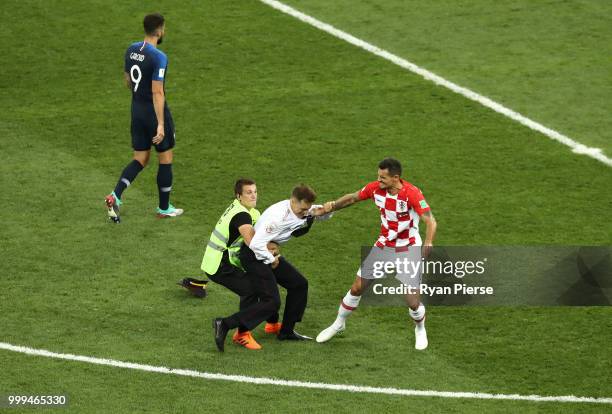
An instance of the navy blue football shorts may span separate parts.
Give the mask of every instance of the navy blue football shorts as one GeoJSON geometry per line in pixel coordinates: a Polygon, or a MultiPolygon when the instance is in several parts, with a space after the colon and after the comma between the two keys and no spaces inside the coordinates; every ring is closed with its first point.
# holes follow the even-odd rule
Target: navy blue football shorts
{"type": "Polygon", "coordinates": [[[145,151],[149,150],[154,146],[157,152],[164,152],[175,147],[175,132],[173,120],[169,109],[166,105],[164,109],[164,118],[165,136],[161,143],[153,145],[152,140],[157,133],[157,118],[152,104],[146,104],[133,102],[132,107],[131,128],[132,146],[135,151],[145,151]]]}

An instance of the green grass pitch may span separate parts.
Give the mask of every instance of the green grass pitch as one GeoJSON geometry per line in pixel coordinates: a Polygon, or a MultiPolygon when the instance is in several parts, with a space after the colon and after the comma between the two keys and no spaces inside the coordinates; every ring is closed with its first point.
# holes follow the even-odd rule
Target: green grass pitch
{"type": "MultiPolygon", "coordinates": [[[[312,343],[280,343],[255,330],[265,350],[252,353],[227,343],[225,355],[217,353],[209,325],[212,317],[230,313],[238,304],[236,296],[215,284],[204,301],[192,298],[174,284],[185,276],[197,277],[205,243],[217,218],[229,202],[234,179],[248,175],[258,180],[260,210],[285,197],[299,181],[313,185],[322,201],[355,191],[375,177],[377,161],[390,154],[404,161],[406,179],[421,187],[439,223],[437,245],[612,245],[612,170],[494,112],[255,1],[92,2],[9,0],[3,4],[0,138],[3,225],[0,234],[0,342],[75,354],[202,371],[320,382],[447,391],[610,397],[612,314],[609,308],[429,307],[427,352],[415,352],[411,325],[405,309],[362,307],[349,319],[345,336],[324,345],[312,343]],[[187,212],[179,220],[156,220],[155,160],[125,193],[122,225],[108,224],[102,202],[130,158],[129,93],[123,85],[123,51],[141,36],[142,15],[157,9],[167,17],[167,36],[161,48],[169,57],[166,90],[177,128],[172,201],[187,212]]],[[[610,156],[609,118],[609,73],[596,68],[606,52],[595,45],[612,34],[609,7],[602,2],[522,2],[479,13],[479,0],[466,7],[450,2],[434,4],[396,1],[378,2],[290,2],[296,7],[505,104],[588,145],[600,146],[610,156]],[[563,56],[571,60],[550,78],[542,66],[563,56]],[[561,24],[569,26],[560,38],[540,36],[561,24]],[[452,30],[459,21],[466,27],[479,23],[477,31],[452,30]],[[581,67],[592,82],[576,83],[581,67]],[[497,45],[482,46],[494,37],[497,45]]],[[[397,397],[206,381],[0,352],[0,393],[67,393],[70,398],[69,412],[216,412],[273,411],[398,412],[606,412],[603,405],[397,397]]],[[[310,280],[309,305],[299,331],[313,335],[329,324],[358,267],[360,246],[371,244],[377,235],[379,217],[374,207],[364,202],[313,228],[308,236],[286,244],[282,251],[310,280]]]]}

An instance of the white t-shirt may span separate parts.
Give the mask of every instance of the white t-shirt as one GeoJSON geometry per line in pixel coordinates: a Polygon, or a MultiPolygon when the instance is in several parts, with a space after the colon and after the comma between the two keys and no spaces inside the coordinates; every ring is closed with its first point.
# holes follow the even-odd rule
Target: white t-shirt
{"type": "MultiPolygon", "coordinates": [[[[314,210],[322,205],[313,205],[305,218],[298,218],[291,209],[290,204],[290,200],[283,200],[267,208],[260,217],[254,227],[255,234],[249,246],[254,253],[257,259],[263,261],[267,264],[274,262],[275,258],[267,249],[268,242],[273,242],[282,244],[288,241],[294,231],[307,226],[307,217],[311,215],[314,210]]],[[[315,218],[319,220],[325,220],[330,218],[334,213],[330,213],[315,218]]]]}

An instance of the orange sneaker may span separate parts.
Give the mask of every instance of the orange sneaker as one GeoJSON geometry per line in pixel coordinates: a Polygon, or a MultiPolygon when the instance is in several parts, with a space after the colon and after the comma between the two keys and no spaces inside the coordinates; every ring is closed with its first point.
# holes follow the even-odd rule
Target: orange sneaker
{"type": "Polygon", "coordinates": [[[239,345],[243,346],[248,349],[255,350],[263,349],[255,340],[252,336],[250,331],[245,331],[247,332],[240,333],[236,331],[232,338],[233,342],[239,345]]]}
{"type": "Polygon", "coordinates": [[[282,325],[281,321],[276,323],[266,323],[264,330],[266,334],[278,334],[281,329],[282,325]]]}

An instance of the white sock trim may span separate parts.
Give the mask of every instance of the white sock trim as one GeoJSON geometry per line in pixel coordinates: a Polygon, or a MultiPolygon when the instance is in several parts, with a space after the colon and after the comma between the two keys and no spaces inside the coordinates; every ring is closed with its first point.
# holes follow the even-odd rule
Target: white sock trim
{"type": "Polygon", "coordinates": [[[416,310],[409,309],[409,313],[411,318],[416,322],[418,323],[422,321],[424,319],[425,315],[425,308],[424,306],[421,302],[416,310]]]}
{"type": "Polygon", "coordinates": [[[355,296],[351,294],[350,289],[345,296],[342,301],[342,302],[346,307],[354,308],[350,310],[352,310],[358,306],[361,299],[361,296],[355,296]]]}

